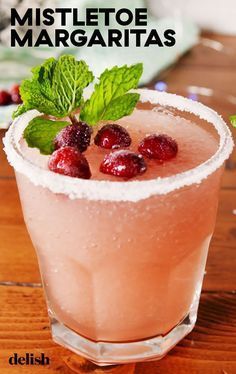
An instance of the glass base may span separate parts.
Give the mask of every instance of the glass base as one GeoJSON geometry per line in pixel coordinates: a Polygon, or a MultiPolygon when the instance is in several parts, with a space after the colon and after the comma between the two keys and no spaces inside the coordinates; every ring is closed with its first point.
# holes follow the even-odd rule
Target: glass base
{"type": "Polygon", "coordinates": [[[192,330],[195,324],[197,315],[198,299],[193,304],[189,313],[183,320],[168,333],[163,336],[161,335],[144,340],[132,342],[124,343],[94,342],[80,335],[67,327],[53,317],[51,320],[51,327],[53,339],[55,342],[88,359],[97,365],[101,366],[121,364],[143,361],[148,361],[161,359],[172,348],[192,330]]]}

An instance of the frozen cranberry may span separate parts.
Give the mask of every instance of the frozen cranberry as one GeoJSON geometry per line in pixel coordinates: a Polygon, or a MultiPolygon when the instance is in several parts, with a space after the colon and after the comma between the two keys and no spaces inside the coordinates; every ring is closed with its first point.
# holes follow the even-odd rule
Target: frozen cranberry
{"type": "Polygon", "coordinates": [[[20,94],[20,90],[19,92],[20,86],[16,84],[12,86],[10,90],[11,97],[11,101],[15,104],[21,104],[22,102],[22,100],[20,94]]]}
{"type": "Polygon", "coordinates": [[[54,141],[54,145],[55,149],[58,149],[62,147],[68,146],[77,148],[80,152],[84,152],[86,150],[90,143],[91,135],[92,131],[90,126],[83,122],[78,122],[78,124],[76,124],[70,125],[62,129],[57,135],[54,141]]]}
{"type": "Polygon", "coordinates": [[[142,140],[138,148],[138,151],[144,156],[162,161],[168,160],[176,156],[176,155],[178,151],[178,146],[176,141],[172,138],[167,135],[163,134],[157,135],[153,134],[153,135],[148,136],[142,140]]]}
{"type": "Polygon", "coordinates": [[[86,159],[76,148],[67,146],[59,149],[53,152],[49,159],[48,166],[50,170],[56,173],[62,174],[67,176],[81,178],[85,179],[89,179],[91,176],[89,165],[86,159]]]}
{"type": "Polygon", "coordinates": [[[11,96],[7,91],[3,90],[1,90],[0,93],[0,106],[2,106],[9,105],[11,102],[11,96]]]}
{"type": "Polygon", "coordinates": [[[124,147],[128,147],[131,143],[131,139],[129,134],[126,129],[119,125],[115,124],[109,124],[104,126],[98,131],[98,132],[94,140],[94,143],[98,146],[108,149],[124,147]]]}
{"type": "Polygon", "coordinates": [[[100,171],[103,173],[112,175],[125,178],[130,178],[134,177],[139,174],[145,173],[147,167],[142,155],[132,152],[128,150],[119,150],[106,155],[100,167],[100,171]]]}

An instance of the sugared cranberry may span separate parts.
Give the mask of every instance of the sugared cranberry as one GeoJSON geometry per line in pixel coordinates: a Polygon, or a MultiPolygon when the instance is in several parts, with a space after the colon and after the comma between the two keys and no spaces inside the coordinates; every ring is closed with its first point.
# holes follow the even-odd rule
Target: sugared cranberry
{"type": "Polygon", "coordinates": [[[19,92],[20,86],[16,84],[12,86],[10,90],[11,97],[11,101],[15,104],[21,104],[22,102],[22,100],[20,94],[20,90],[19,92]]]}
{"type": "Polygon", "coordinates": [[[176,156],[176,155],[178,151],[178,146],[176,141],[172,138],[167,135],[163,134],[157,135],[153,134],[153,135],[148,136],[142,140],[138,148],[138,151],[144,156],[162,161],[168,160],[176,156]]]}
{"type": "Polygon", "coordinates": [[[54,140],[54,145],[55,149],[58,149],[62,147],[68,146],[77,148],[80,152],[84,152],[90,144],[91,134],[92,131],[90,126],[83,122],[78,122],[78,124],[76,124],[70,125],[64,128],[59,132],[54,140]]]}
{"type": "Polygon", "coordinates": [[[89,179],[91,176],[91,172],[88,163],[86,159],[76,148],[67,146],[59,149],[53,152],[49,159],[48,166],[51,171],[68,176],[86,179],[89,179]]]}
{"type": "Polygon", "coordinates": [[[109,124],[102,127],[95,136],[94,143],[98,146],[108,149],[124,147],[128,147],[131,143],[131,139],[129,134],[126,129],[119,125],[115,124],[109,124]]]}
{"type": "Polygon", "coordinates": [[[3,90],[1,90],[0,93],[0,106],[2,106],[9,105],[11,102],[11,96],[7,91],[3,90]]]}
{"type": "Polygon", "coordinates": [[[100,171],[103,173],[112,175],[125,178],[130,178],[134,177],[139,174],[145,173],[147,167],[142,155],[132,152],[128,150],[119,150],[106,155],[100,167],[100,171]]]}

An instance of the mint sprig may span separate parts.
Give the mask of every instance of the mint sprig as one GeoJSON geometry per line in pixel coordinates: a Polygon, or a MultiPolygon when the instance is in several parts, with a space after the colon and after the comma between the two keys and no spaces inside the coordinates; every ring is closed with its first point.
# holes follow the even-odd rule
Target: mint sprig
{"type": "Polygon", "coordinates": [[[34,148],[38,148],[42,154],[47,155],[51,154],[54,150],[54,146],[53,141],[59,131],[60,131],[65,127],[71,124],[65,121],[55,121],[46,119],[42,117],[36,117],[30,121],[28,126],[25,129],[23,135],[24,138],[27,142],[28,146],[34,148]]]}
{"type": "Polygon", "coordinates": [[[93,74],[89,70],[87,64],[83,61],[76,61],[74,57],[69,55],[64,55],[59,58],[58,61],[53,58],[47,59],[43,64],[32,69],[33,75],[31,79],[27,79],[22,82],[20,89],[20,94],[23,101],[23,104],[17,108],[13,115],[14,118],[27,111],[33,109],[37,109],[39,112],[61,118],[71,115],[82,103],[82,99],[83,89],[88,86],[88,84],[92,82],[94,78],[93,74]]]}
{"type": "Polygon", "coordinates": [[[81,119],[91,125],[94,125],[100,121],[107,120],[117,120],[127,115],[131,114],[139,98],[139,94],[135,93],[126,94],[130,90],[137,87],[138,83],[143,71],[143,65],[140,63],[128,67],[127,65],[120,67],[114,67],[110,70],[105,70],[101,75],[99,79],[99,83],[95,85],[95,89],[90,99],[86,101],[82,108],[80,116],[81,119]]]}
{"type": "MultiPolygon", "coordinates": [[[[94,80],[94,76],[84,61],[76,61],[74,57],[69,55],[64,55],[57,60],[53,58],[47,59],[43,64],[32,69],[32,77],[23,81],[20,88],[20,92],[23,104],[19,106],[12,116],[14,118],[30,110],[35,109],[43,114],[55,117],[55,119],[65,118],[69,118],[72,123],[77,124],[79,123],[76,113],[80,109],[80,120],[85,122],[92,126],[102,121],[117,120],[132,113],[139,99],[139,94],[128,92],[132,89],[136,88],[143,71],[143,66],[141,63],[130,66],[114,67],[110,70],[106,69],[101,75],[90,98],[85,103],[83,97],[83,90],[94,80]]],[[[35,147],[39,149],[42,154],[51,154],[54,150],[53,141],[59,131],[66,126],[70,125],[70,122],[53,120],[41,116],[33,119],[26,128],[23,135],[29,147],[35,147]]]]}

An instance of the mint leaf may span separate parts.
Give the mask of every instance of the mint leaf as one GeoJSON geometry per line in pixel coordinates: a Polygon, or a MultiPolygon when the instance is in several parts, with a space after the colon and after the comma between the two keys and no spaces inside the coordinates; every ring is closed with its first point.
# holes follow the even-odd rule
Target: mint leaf
{"type": "Polygon", "coordinates": [[[232,115],[231,117],[230,115],[230,120],[233,127],[236,127],[236,115],[232,115]]]}
{"type": "Polygon", "coordinates": [[[33,68],[32,71],[33,75],[32,79],[27,79],[23,81],[20,87],[20,94],[24,105],[20,105],[17,109],[13,114],[13,118],[18,116],[29,110],[33,109],[37,109],[39,112],[56,116],[58,115],[59,110],[54,94],[52,87],[52,78],[56,63],[55,58],[51,58],[46,60],[43,65],[33,68]]]}
{"type": "Polygon", "coordinates": [[[14,118],[27,111],[33,109],[37,109],[39,112],[61,118],[68,116],[80,106],[83,100],[82,98],[83,90],[88,84],[92,82],[94,78],[93,74],[89,70],[87,64],[83,61],[76,61],[74,57],[69,55],[64,55],[59,58],[58,61],[53,58],[47,59],[43,64],[32,69],[33,77],[23,81],[20,88],[20,92],[23,104],[17,108],[13,115],[14,118]]]}
{"type": "Polygon", "coordinates": [[[27,108],[29,107],[23,104],[20,105],[19,105],[15,111],[13,113],[13,119],[23,114],[32,108],[27,108]]]}
{"type": "Polygon", "coordinates": [[[99,83],[95,85],[95,89],[89,100],[86,101],[81,110],[80,119],[91,125],[95,124],[102,120],[116,120],[126,115],[131,114],[139,98],[139,94],[127,94],[128,91],[137,87],[140,78],[143,70],[143,65],[140,63],[128,67],[125,65],[121,67],[115,67],[109,70],[105,70],[101,75],[99,79],[99,83]]]}
{"type": "Polygon", "coordinates": [[[62,111],[65,110],[66,114],[70,114],[75,110],[81,105],[83,90],[88,84],[92,82],[94,78],[93,74],[88,70],[87,64],[83,61],[76,61],[73,56],[63,56],[59,59],[55,68],[55,72],[53,82],[53,90],[55,90],[57,99],[62,111]]]}
{"type": "Polygon", "coordinates": [[[53,140],[59,131],[71,123],[64,121],[54,121],[46,119],[42,117],[36,117],[30,121],[28,126],[24,130],[23,136],[27,143],[29,147],[33,148],[35,147],[39,149],[41,153],[46,155],[51,154],[54,150],[53,140]]]}
{"type": "Polygon", "coordinates": [[[139,99],[140,95],[136,93],[128,93],[113,100],[107,107],[103,115],[102,119],[105,120],[116,120],[123,117],[131,114],[139,99]]]}

